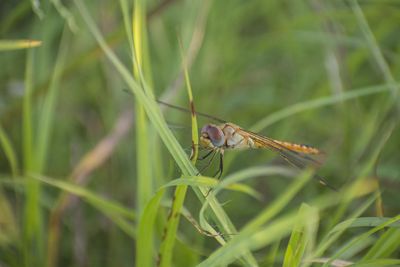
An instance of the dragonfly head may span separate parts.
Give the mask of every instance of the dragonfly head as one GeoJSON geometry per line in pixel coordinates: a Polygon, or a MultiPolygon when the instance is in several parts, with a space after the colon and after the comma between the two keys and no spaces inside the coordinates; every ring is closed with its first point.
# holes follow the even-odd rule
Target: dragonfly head
{"type": "Polygon", "coordinates": [[[200,144],[202,147],[207,148],[211,148],[220,147],[224,145],[225,141],[225,136],[223,132],[218,126],[211,124],[207,124],[201,129],[200,144]]]}

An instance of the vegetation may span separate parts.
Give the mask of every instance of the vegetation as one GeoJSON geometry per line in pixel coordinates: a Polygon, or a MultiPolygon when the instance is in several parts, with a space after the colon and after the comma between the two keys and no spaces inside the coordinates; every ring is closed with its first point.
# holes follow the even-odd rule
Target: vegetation
{"type": "Polygon", "coordinates": [[[397,1],[210,1],[138,0],[137,1],[4,1],[0,3],[0,80],[0,266],[202,266],[400,266],[400,183],[399,84],[396,78],[400,73],[398,14],[400,7],[397,1]],[[220,181],[212,177],[219,165],[217,159],[206,169],[207,160],[200,160],[207,152],[197,146],[199,126],[211,122],[209,118],[183,112],[157,103],[157,99],[190,109],[192,101],[197,111],[216,116],[272,138],[314,145],[325,152],[324,164],[317,170],[295,170],[270,150],[225,151],[224,172],[220,181]],[[337,193],[315,181],[315,171],[337,189],[337,193]]]}

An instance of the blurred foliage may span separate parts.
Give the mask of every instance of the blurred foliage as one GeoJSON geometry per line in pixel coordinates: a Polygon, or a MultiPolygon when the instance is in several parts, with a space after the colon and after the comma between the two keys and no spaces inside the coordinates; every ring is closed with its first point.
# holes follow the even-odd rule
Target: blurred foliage
{"type": "MultiPolygon", "coordinates": [[[[206,181],[204,185],[214,186],[222,208],[239,232],[208,237],[198,232],[192,221],[181,219],[171,254],[173,266],[252,266],[321,266],[323,262],[337,266],[357,262],[362,266],[398,266],[400,242],[398,225],[400,178],[399,85],[397,79],[400,74],[400,2],[392,0],[356,0],[210,1],[177,0],[123,1],[4,1],[0,2],[0,192],[0,266],[132,266],[138,259],[137,251],[145,251],[143,257],[156,265],[174,192],[173,186],[190,185],[181,214],[189,211],[203,228],[219,226],[215,218],[223,213],[203,213],[207,205],[217,205],[209,199],[198,201],[200,185],[195,178],[170,182],[184,173],[157,125],[149,114],[141,120],[135,108],[141,100],[126,91],[131,87],[96,39],[80,6],[84,4],[108,45],[130,72],[150,100],[152,94],[174,105],[189,107],[181,56],[184,50],[196,110],[230,121],[248,129],[259,127],[261,133],[272,138],[313,145],[327,153],[325,163],[317,172],[341,191],[335,194],[305,175],[284,175],[285,171],[272,169],[277,165],[290,172],[290,167],[270,151],[226,151],[223,189],[235,182],[243,190],[222,190],[216,183],[206,181]],[[141,50],[132,47],[138,41],[131,17],[141,4],[142,19],[141,50]],[[151,240],[143,250],[139,250],[138,236],[151,240]],[[258,194],[264,197],[260,200],[251,197],[258,194]],[[146,142],[140,149],[137,142],[146,142]],[[139,57],[144,61],[135,66],[139,57]],[[273,117],[280,113],[289,115],[273,117]]],[[[182,147],[191,154],[190,114],[160,106],[162,113],[182,147]]],[[[217,167],[216,161],[204,174],[212,175],[217,167]]],[[[200,127],[210,120],[198,116],[200,127]]],[[[199,169],[207,163],[198,161],[199,169]]]]}

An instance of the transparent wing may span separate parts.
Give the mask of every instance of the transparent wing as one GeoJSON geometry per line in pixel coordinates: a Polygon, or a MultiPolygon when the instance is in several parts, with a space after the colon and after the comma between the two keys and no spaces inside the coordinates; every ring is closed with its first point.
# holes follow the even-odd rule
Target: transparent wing
{"type": "MultiPolygon", "coordinates": [[[[300,169],[304,169],[308,167],[318,168],[322,163],[315,158],[317,153],[314,153],[316,149],[312,148],[313,152],[308,154],[306,149],[304,152],[298,152],[301,150],[297,148],[303,146],[301,145],[293,144],[285,142],[278,141],[271,138],[266,137],[250,131],[239,129],[241,135],[250,137],[255,143],[257,147],[270,149],[276,152],[284,159],[290,164],[300,169]],[[290,145],[291,146],[297,149],[289,149],[290,145]],[[312,154],[313,156],[309,155],[312,154]]],[[[326,186],[335,191],[337,191],[337,189],[327,183],[323,178],[318,175],[313,176],[322,184],[326,186]]]]}

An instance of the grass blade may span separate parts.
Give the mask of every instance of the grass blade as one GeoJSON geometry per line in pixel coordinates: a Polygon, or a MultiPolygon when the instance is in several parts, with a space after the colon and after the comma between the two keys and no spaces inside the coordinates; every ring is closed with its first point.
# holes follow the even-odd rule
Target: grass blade
{"type": "MultiPolygon", "coordinates": [[[[239,232],[230,233],[235,235],[228,241],[226,245],[218,249],[199,265],[198,267],[227,265],[237,259],[240,255],[244,255],[248,250],[255,249],[281,239],[285,235],[290,232],[291,227],[295,222],[295,215],[289,215],[272,223],[270,223],[268,227],[262,229],[262,225],[272,219],[275,215],[279,213],[294,196],[305,184],[311,177],[311,173],[308,172],[298,179],[294,181],[285,193],[271,205],[261,212],[256,218],[251,221],[239,232]]],[[[202,209],[207,205],[203,205],[202,209]]]]}
{"type": "MultiPolygon", "coordinates": [[[[168,219],[159,254],[159,266],[164,267],[171,266],[173,249],[180,218],[179,214],[180,215],[186,195],[187,191],[187,185],[178,185],[174,193],[173,201],[171,210],[168,219]]],[[[186,59],[183,54],[183,49],[181,45],[181,53],[186,84],[187,92],[191,109],[192,150],[191,161],[194,165],[196,163],[198,155],[198,146],[195,144],[198,144],[198,129],[196,115],[194,108],[194,105],[191,85],[186,62],[186,59]]],[[[180,179],[187,179],[184,175],[180,179]]]]}
{"type": "MultiPolygon", "coordinates": [[[[42,218],[41,209],[39,203],[41,191],[40,184],[37,180],[29,179],[26,185],[26,199],[24,207],[25,211],[24,212],[25,217],[24,220],[24,247],[25,261],[35,265],[41,265],[43,252],[42,218]]],[[[25,90],[23,104],[23,144],[24,170],[25,174],[31,172],[37,171],[37,166],[35,166],[35,159],[33,147],[33,141],[34,139],[32,122],[33,116],[32,102],[33,80],[34,50],[30,49],[27,53],[27,57],[25,79],[25,90]]]]}
{"type": "MultiPolygon", "coordinates": [[[[149,119],[153,124],[159,135],[182,172],[186,176],[195,176],[198,172],[187,157],[184,151],[177,141],[168,127],[163,117],[155,100],[149,97],[144,93],[139,85],[135,80],[130,73],[107,45],[103,37],[91,18],[83,2],[78,0],[73,1],[77,6],[91,32],[108,58],[114,65],[137,99],[143,106],[149,119]]],[[[231,221],[221,206],[215,198],[208,198],[209,200],[211,209],[215,216],[215,220],[220,230],[221,229],[227,233],[234,233],[235,229],[231,221]]],[[[202,199],[207,192],[207,190],[194,188],[194,190],[199,199],[202,199]]],[[[255,259],[251,256],[246,256],[245,261],[250,265],[255,265],[255,259]]],[[[216,237],[219,242],[224,243],[223,239],[216,237]]],[[[146,87],[145,83],[143,86],[146,87]]]]}
{"type": "MultiPolygon", "coordinates": [[[[392,255],[394,252],[399,251],[400,243],[400,230],[392,227],[396,227],[393,225],[389,225],[390,229],[386,230],[386,231],[374,244],[363,258],[363,260],[369,260],[382,258],[386,258],[392,255]]],[[[400,224],[398,221],[397,226],[400,226],[400,224]]]]}
{"type": "Polygon", "coordinates": [[[3,129],[3,128],[0,124],[0,144],[5,155],[9,163],[11,171],[13,177],[16,177],[18,174],[18,164],[16,154],[10,140],[7,135],[3,129]]]}
{"type": "Polygon", "coordinates": [[[142,215],[138,226],[138,230],[136,254],[136,266],[154,266],[154,247],[153,240],[155,219],[158,211],[161,199],[164,193],[164,189],[160,189],[151,199],[146,206],[142,215]]]}
{"type": "Polygon", "coordinates": [[[54,69],[48,91],[43,102],[43,106],[39,118],[39,123],[37,131],[37,137],[35,149],[36,156],[35,160],[38,172],[42,172],[46,167],[48,148],[50,144],[51,140],[51,136],[53,128],[54,118],[56,112],[55,110],[58,98],[58,93],[60,89],[61,76],[64,70],[67,57],[69,53],[68,49],[69,39],[68,33],[66,29],[65,29],[62,37],[60,43],[57,58],[55,62],[54,69]]]}
{"type": "Polygon", "coordinates": [[[398,222],[400,219],[400,215],[398,215],[383,223],[360,235],[356,238],[349,242],[335,253],[331,258],[332,259],[323,266],[328,266],[332,260],[339,259],[340,256],[347,250],[358,243],[359,242],[361,242],[373,234],[389,226],[393,223],[398,222]]]}
{"type": "Polygon", "coordinates": [[[380,85],[376,86],[368,87],[360,89],[355,89],[338,95],[330,96],[298,103],[271,114],[266,117],[258,122],[250,128],[252,131],[259,132],[266,128],[272,124],[277,122],[283,119],[296,114],[304,111],[318,108],[331,105],[356,98],[364,96],[386,92],[390,90],[387,85],[380,85]]]}
{"type": "Polygon", "coordinates": [[[135,220],[137,216],[129,209],[116,202],[104,198],[97,195],[85,188],[72,183],[66,182],[51,178],[38,175],[32,175],[32,178],[36,180],[54,187],[79,197],[83,200],[90,204],[101,212],[117,225],[126,233],[132,238],[136,238],[136,230],[131,222],[135,220]]]}
{"type": "MultiPolygon", "coordinates": [[[[203,176],[196,176],[194,177],[185,177],[183,180],[181,176],[181,178],[172,180],[163,186],[164,187],[176,186],[183,185],[199,187],[206,187],[215,188],[220,187],[220,183],[217,179],[203,176]]],[[[225,186],[225,189],[232,190],[240,192],[245,193],[259,200],[263,197],[257,192],[257,191],[250,187],[246,185],[237,183],[228,183],[230,184],[225,186]]]]}
{"type": "Polygon", "coordinates": [[[0,51],[14,50],[23,49],[27,49],[39,46],[43,43],[42,42],[38,40],[0,40],[0,51]]]}
{"type": "Polygon", "coordinates": [[[312,245],[312,240],[316,231],[317,220],[318,216],[316,210],[305,204],[302,204],[299,210],[298,218],[305,217],[301,214],[305,212],[305,215],[308,219],[304,221],[300,220],[296,220],[297,223],[294,225],[285,254],[284,258],[283,267],[300,266],[303,258],[306,251],[307,246],[312,245]]]}

